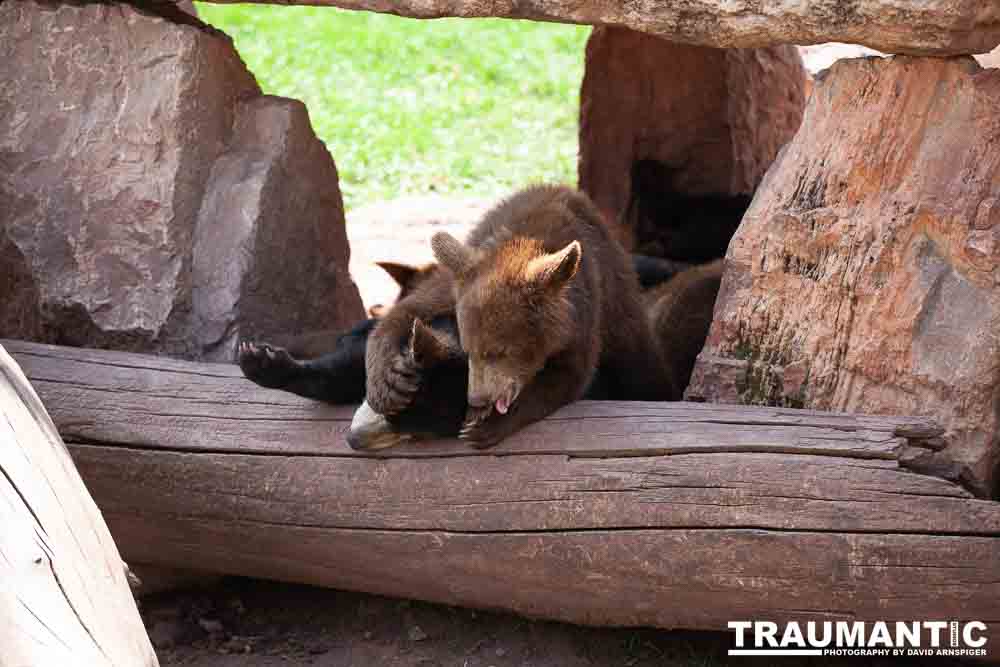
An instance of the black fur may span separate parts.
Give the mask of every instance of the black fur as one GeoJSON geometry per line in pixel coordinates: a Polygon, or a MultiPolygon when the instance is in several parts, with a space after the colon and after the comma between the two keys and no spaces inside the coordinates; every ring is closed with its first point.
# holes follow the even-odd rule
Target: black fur
{"type": "Polygon", "coordinates": [[[705,263],[725,256],[729,243],[752,200],[749,195],[728,195],[718,194],[686,195],[674,189],[677,170],[655,160],[638,160],[632,167],[632,194],[626,219],[634,226],[636,248],[674,260],[695,264],[705,263]]]}
{"type": "Polygon", "coordinates": [[[639,254],[631,254],[634,269],[638,276],[641,289],[646,290],[666,282],[673,278],[676,274],[689,268],[694,265],[688,263],[639,254]]]}
{"type": "MultiPolygon", "coordinates": [[[[365,355],[367,339],[377,323],[377,319],[367,319],[359,323],[338,338],[333,352],[311,360],[296,359],[285,349],[264,343],[241,342],[238,352],[238,362],[246,377],[260,386],[287,391],[308,398],[335,404],[356,404],[365,399],[365,355]]],[[[437,434],[442,436],[457,435],[465,415],[468,372],[467,358],[449,357],[414,370],[424,391],[418,392],[410,408],[388,419],[400,432],[437,434]]],[[[457,323],[454,316],[443,316],[426,323],[432,328],[458,341],[457,323]]]]}
{"type": "Polygon", "coordinates": [[[334,351],[314,359],[304,360],[297,359],[283,348],[263,343],[241,342],[238,352],[238,362],[246,377],[261,386],[284,390],[308,398],[339,404],[358,403],[364,399],[365,385],[365,354],[367,339],[378,321],[372,318],[358,323],[354,327],[337,338],[334,351]]]}

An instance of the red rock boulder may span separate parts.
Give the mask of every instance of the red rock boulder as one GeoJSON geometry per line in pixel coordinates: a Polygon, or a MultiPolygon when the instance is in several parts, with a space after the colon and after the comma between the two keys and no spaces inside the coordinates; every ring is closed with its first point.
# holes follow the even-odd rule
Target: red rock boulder
{"type": "Polygon", "coordinates": [[[237,335],[338,327],[363,316],[360,300],[348,274],[348,250],[335,164],[311,130],[304,107],[296,102],[263,96],[227,37],[169,6],[163,16],[126,4],[24,2],[0,3],[0,335],[41,341],[219,359],[229,358],[237,335]]]}
{"type": "Polygon", "coordinates": [[[818,80],[801,128],[768,173],[728,250],[727,267],[709,336],[686,395],[695,399],[884,414],[934,415],[946,429],[947,447],[921,464],[961,480],[980,493],[989,493],[997,478],[1000,373],[1000,70],[982,70],[972,58],[942,59],[899,57],[839,61],[818,80]]]}

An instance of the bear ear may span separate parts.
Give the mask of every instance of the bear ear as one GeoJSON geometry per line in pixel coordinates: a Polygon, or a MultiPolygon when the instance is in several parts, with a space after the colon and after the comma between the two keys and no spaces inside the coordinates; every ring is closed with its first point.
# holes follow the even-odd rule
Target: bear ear
{"type": "Polygon", "coordinates": [[[420,367],[431,367],[451,356],[452,352],[452,346],[446,335],[428,326],[418,318],[414,320],[411,332],[409,351],[413,361],[420,367]]]}
{"type": "Polygon", "coordinates": [[[560,251],[535,258],[528,263],[526,273],[527,280],[538,287],[550,289],[559,289],[566,285],[577,274],[582,256],[582,248],[579,241],[574,241],[560,251]]]}
{"type": "Polygon", "coordinates": [[[438,232],[431,238],[431,245],[433,253],[438,262],[453,273],[460,280],[467,276],[475,266],[477,257],[475,251],[468,247],[446,232],[438,232]]]}
{"type": "Polygon", "coordinates": [[[401,289],[405,289],[411,286],[414,280],[420,272],[418,267],[392,262],[376,262],[376,264],[391,276],[401,289]]]}

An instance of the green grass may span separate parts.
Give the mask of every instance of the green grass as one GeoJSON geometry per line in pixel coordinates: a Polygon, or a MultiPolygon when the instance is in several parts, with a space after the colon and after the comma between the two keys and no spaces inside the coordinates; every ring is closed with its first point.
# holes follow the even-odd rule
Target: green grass
{"type": "Polygon", "coordinates": [[[265,92],[305,101],[314,128],[337,162],[347,208],[382,199],[432,192],[469,196],[496,195],[537,180],[576,182],[577,121],[584,46],[590,28],[519,21],[482,19],[417,20],[323,7],[197,4],[201,18],[231,35],[243,58],[265,92]]]}

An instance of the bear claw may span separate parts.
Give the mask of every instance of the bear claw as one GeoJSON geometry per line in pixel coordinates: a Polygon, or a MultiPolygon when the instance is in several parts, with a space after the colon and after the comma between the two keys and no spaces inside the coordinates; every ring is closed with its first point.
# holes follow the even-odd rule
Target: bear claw
{"type": "Polygon", "coordinates": [[[256,343],[249,341],[243,341],[238,345],[237,359],[241,369],[246,377],[259,385],[270,388],[282,388],[287,385],[298,365],[294,358],[284,349],[264,343],[256,343]]]}
{"type": "Polygon", "coordinates": [[[372,407],[382,414],[389,416],[398,414],[410,406],[421,385],[419,369],[415,368],[406,358],[400,355],[389,365],[384,374],[381,391],[375,392],[369,391],[369,399],[372,403],[372,407]]]}

